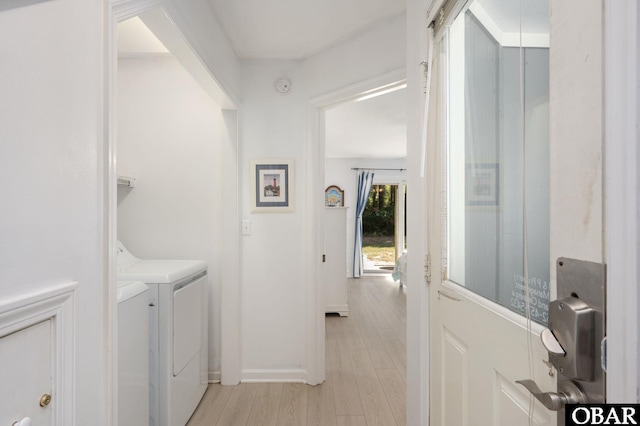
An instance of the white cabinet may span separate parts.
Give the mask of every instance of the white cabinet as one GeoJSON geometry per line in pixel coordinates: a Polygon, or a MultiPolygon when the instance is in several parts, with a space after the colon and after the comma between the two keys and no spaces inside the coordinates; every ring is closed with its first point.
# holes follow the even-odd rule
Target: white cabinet
{"type": "Polygon", "coordinates": [[[52,394],[52,379],[54,375],[52,365],[52,331],[51,320],[46,320],[39,323],[0,338],[0,374],[2,385],[0,385],[0,425],[11,425],[22,420],[24,424],[29,424],[27,418],[31,419],[32,425],[52,425],[52,409],[48,402],[43,399],[52,394]]]}
{"type": "Polygon", "coordinates": [[[78,282],[40,284],[35,290],[33,286],[25,286],[24,291],[0,298],[0,426],[16,424],[22,426],[27,426],[30,422],[33,426],[72,425],[75,411],[73,396],[77,378],[73,373],[78,363],[73,355],[78,353],[74,334],[77,326],[74,314],[76,310],[75,297],[78,282]]]}
{"type": "Polygon", "coordinates": [[[346,243],[347,239],[346,230],[346,214],[347,208],[343,207],[327,207],[325,210],[325,253],[324,276],[326,313],[337,313],[343,316],[348,316],[349,312],[347,296],[347,280],[346,243]]]}

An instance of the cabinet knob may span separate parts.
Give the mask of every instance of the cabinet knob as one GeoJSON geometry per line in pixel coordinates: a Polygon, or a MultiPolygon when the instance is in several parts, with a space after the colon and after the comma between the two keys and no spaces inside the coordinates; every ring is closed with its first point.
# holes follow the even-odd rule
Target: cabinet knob
{"type": "Polygon", "coordinates": [[[26,417],[22,419],[22,420],[14,422],[12,425],[13,426],[32,426],[32,421],[30,417],[26,417]]]}
{"type": "Polygon", "coordinates": [[[39,403],[41,407],[45,407],[48,406],[51,401],[51,395],[46,393],[41,396],[39,403]]]}

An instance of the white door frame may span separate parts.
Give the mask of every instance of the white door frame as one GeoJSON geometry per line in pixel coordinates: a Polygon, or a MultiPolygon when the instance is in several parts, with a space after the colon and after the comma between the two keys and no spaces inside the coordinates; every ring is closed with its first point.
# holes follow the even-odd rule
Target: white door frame
{"type": "Polygon", "coordinates": [[[397,183],[395,214],[395,221],[394,225],[395,231],[395,239],[394,244],[396,248],[396,256],[399,257],[403,254],[404,248],[406,244],[406,239],[404,232],[406,225],[406,197],[405,188],[407,184],[406,178],[397,183]]]}
{"type": "MultiPolygon", "coordinates": [[[[188,67],[194,71],[206,90],[222,108],[224,125],[222,154],[230,160],[223,162],[226,188],[225,199],[236,201],[224,204],[222,236],[228,248],[222,260],[220,283],[222,303],[221,364],[221,383],[226,384],[238,384],[240,379],[241,362],[239,268],[240,263],[239,216],[240,206],[238,186],[238,123],[237,100],[222,88],[187,40],[183,37],[176,41],[189,62],[188,67]]],[[[116,252],[117,230],[117,179],[116,156],[117,114],[117,74],[118,68],[117,27],[118,23],[155,8],[161,8],[167,16],[167,25],[175,25],[179,31],[182,23],[170,2],[166,0],[111,0],[107,7],[105,27],[105,60],[104,64],[105,78],[105,143],[102,150],[103,184],[105,189],[103,203],[104,224],[103,235],[105,243],[105,268],[107,272],[104,293],[107,305],[108,344],[110,354],[117,354],[117,261],[116,252]]],[[[108,424],[117,424],[117,356],[110,356],[108,363],[107,392],[109,399],[108,424]]],[[[210,373],[209,381],[214,379],[210,373]]]]}
{"type": "Polygon", "coordinates": [[[325,109],[354,100],[364,94],[369,95],[396,85],[405,84],[406,70],[401,68],[320,96],[310,100],[308,111],[308,123],[309,135],[306,146],[307,182],[307,192],[312,195],[308,199],[306,207],[308,222],[306,239],[314,241],[312,252],[307,256],[306,267],[310,277],[313,277],[307,299],[307,368],[307,383],[313,385],[322,383],[325,379],[325,300],[323,280],[324,276],[321,259],[324,249],[324,199],[325,177],[324,173],[325,159],[325,109]]]}
{"type": "MultiPolygon", "coordinates": [[[[407,5],[407,97],[408,101],[407,120],[407,183],[410,194],[407,200],[407,222],[411,227],[411,232],[407,233],[407,377],[406,413],[408,425],[428,425],[430,412],[430,325],[429,310],[430,300],[429,289],[425,280],[425,258],[428,251],[428,240],[426,222],[431,219],[427,214],[427,192],[432,190],[428,185],[427,178],[420,173],[424,159],[422,150],[426,79],[424,64],[429,59],[428,26],[445,0],[433,0],[425,2],[418,0],[408,0],[407,5]]],[[[436,81],[432,81],[432,108],[436,99],[435,93],[436,81]]]]}
{"type": "Polygon", "coordinates": [[[638,170],[640,163],[638,145],[638,74],[640,57],[638,53],[638,6],[635,0],[604,1],[604,83],[605,87],[604,110],[605,142],[604,156],[605,230],[605,261],[607,265],[607,402],[628,403],[638,401],[638,388],[640,383],[638,308],[640,293],[638,288],[639,266],[638,234],[640,227],[640,218],[638,206],[639,177],[638,170]]]}

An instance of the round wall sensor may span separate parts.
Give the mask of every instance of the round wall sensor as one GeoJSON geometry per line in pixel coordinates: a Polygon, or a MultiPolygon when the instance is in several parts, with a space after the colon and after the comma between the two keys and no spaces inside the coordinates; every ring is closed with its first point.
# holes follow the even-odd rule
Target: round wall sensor
{"type": "Polygon", "coordinates": [[[291,82],[289,79],[285,78],[280,78],[282,79],[278,79],[275,83],[275,87],[278,92],[282,94],[285,94],[290,92],[291,88],[291,82]]]}

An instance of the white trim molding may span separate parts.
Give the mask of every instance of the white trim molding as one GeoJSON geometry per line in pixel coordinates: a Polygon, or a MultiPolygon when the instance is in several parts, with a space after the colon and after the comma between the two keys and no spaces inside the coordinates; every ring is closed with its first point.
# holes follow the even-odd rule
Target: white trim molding
{"type": "Polygon", "coordinates": [[[300,383],[311,384],[308,379],[308,374],[307,370],[301,369],[246,369],[242,371],[242,383],[300,383]]]}
{"type": "Polygon", "coordinates": [[[208,383],[210,384],[217,383],[221,383],[221,372],[218,370],[214,370],[216,371],[209,371],[208,374],[208,383]]]}
{"type": "Polygon", "coordinates": [[[226,176],[223,188],[223,199],[228,200],[222,214],[222,237],[226,247],[222,255],[222,265],[220,286],[221,308],[221,368],[219,380],[223,385],[234,385],[240,382],[242,350],[241,337],[241,297],[240,290],[241,268],[240,213],[241,209],[240,192],[239,163],[238,125],[239,115],[237,110],[223,110],[224,129],[222,157],[228,160],[222,162],[222,175],[226,176]]]}
{"type": "Polygon", "coordinates": [[[639,31],[638,20],[639,7],[636,0],[604,1],[605,24],[604,45],[605,97],[604,101],[605,147],[605,259],[607,269],[607,403],[626,403],[637,402],[640,384],[639,347],[638,305],[640,300],[639,281],[639,254],[638,243],[640,223],[639,200],[639,180],[638,167],[640,163],[638,145],[639,49],[638,40],[639,31]]]}
{"type": "Polygon", "coordinates": [[[4,336],[48,320],[52,321],[52,367],[53,371],[52,384],[52,393],[54,397],[53,424],[74,426],[75,422],[74,402],[75,398],[75,355],[76,351],[75,338],[75,291],[78,286],[78,282],[68,282],[61,284],[56,284],[0,299],[0,337],[4,336]]]}
{"type": "MultiPolygon", "coordinates": [[[[425,121],[425,95],[424,90],[426,83],[424,68],[420,63],[427,62],[431,53],[434,65],[428,73],[437,72],[438,62],[437,50],[429,53],[429,23],[435,19],[445,0],[434,0],[425,2],[418,0],[407,0],[407,64],[406,68],[407,90],[407,191],[410,195],[407,199],[407,222],[411,228],[407,236],[407,315],[406,320],[407,330],[406,425],[428,425],[430,413],[430,317],[429,306],[430,300],[429,289],[424,280],[424,260],[428,251],[428,240],[426,222],[429,218],[427,210],[427,202],[428,190],[435,194],[436,187],[428,188],[428,172],[422,177],[420,172],[423,164],[422,137],[425,121]],[[424,15],[429,17],[426,21],[424,15]]],[[[432,75],[431,111],[437,100],[437,80],[432,75]]],[[[434,159],[432,155],[435,144],[429,139],[426,147],[433,164],[434,159]]],[[[430,164],[425,167],[425,172],[431,169],[430,164]]],[[[437,122],[433,120],[429,125],[437,122]]]]}
{"type": "Polygon", "coordinates": [[[328,313],[337,313],[342,317],[350,316],[349,315],[349,309],[348,304],[336,304],[332,305],[328,304],[330,305],[325,305],[325,311],[328,313]]]}
{"type": "Polygon", "coordinates": [[[116,22],[120,22],[134,17],[142,13],[157,7],[161,7],[163,4],[163,0],[113,0],[111,3],[111,10],[116,22]]]}

